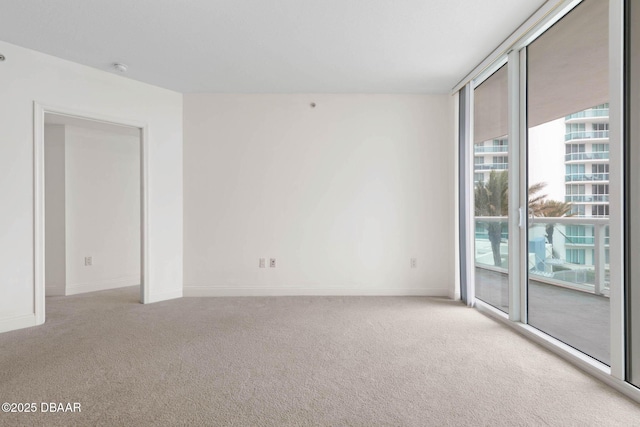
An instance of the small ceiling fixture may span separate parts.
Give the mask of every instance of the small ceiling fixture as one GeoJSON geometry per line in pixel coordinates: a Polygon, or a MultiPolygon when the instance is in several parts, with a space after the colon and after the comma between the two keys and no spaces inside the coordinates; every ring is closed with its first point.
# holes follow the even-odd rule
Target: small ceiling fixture
{"type": "Polygon", "coordinates": [[[128,68],[125,64],[119,63],[113,63],[112,67],[113,67],[114,70],[121,73],[125,73],[126,72],[128,68]]]}
{"type": "Polygon", "coordinates": [[[6,58],[5,57],[3,54],[0,54],[0,61],[5,61],[6,58]]]}

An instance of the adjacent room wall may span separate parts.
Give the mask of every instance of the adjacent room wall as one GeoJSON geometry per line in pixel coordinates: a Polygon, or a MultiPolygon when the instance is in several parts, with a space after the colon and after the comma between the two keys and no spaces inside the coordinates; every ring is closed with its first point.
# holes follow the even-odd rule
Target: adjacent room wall
{"type": "Polygon", "coordinates": [[[140,284],[140,135],[135,130],[113,126],[111,131],[77,126],[45,124],[45,287],[47,295],[68,295],[140,284]],[[86,256],[92,257],[91,265],[85,265],[86,256]]]}
{"type": "Polygon", "coordinates": [[[140,143],[139,136],[71,126],[66,126],[65,162],[66,220],[66,295],[136,285],[140,284],[140,143]],[[92,266],[86,266],[84,261],[89,255],[92,259],[92,266]]]}
{"type": "Polygon", "coordinates": [[[6,43],[0,41],[0,51],[7,59],[0,64],[0,167],[0,198],[2,202],[0,215],[0,331],[36,325],[34,302],[34,223],[33,140],[34,102],[124,120],[134,120],[149,125],[149,158],[148,177],[149,276],[145,278],[150,286],[149,302],[180,297],[182,292],[182,94],[163,89],[6,43]]]}
{"type": "Polygon", "coordinates": [[[454,280],[454,170],[453,101],[449,95],[237,95],[187,94],[184,98],[184,295],[450,295],[454,280]],[[259,268],[259,258],[266,258],[266,268],[259,268]],[[269,268],[269,258],[276,258],[276,268],[269,268]],[[417,258],[417,268],[410,268],[410,258],[417,258]]]}
{"type": "Polygon", "coordinates": [[[58,295],[64,295],[66,282],[66,263],[65,194],[65,125],[45,125],[45,189],[45,207],[46,211],[45,222],[45,290],[47,296],[58,295]]]}

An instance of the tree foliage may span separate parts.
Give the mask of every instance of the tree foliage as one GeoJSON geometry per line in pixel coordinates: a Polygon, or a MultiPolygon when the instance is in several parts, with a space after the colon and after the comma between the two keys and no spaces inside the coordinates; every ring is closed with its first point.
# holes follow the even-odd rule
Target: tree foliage
{"type": "MultiPolygon", "coordinates": [[[[545,200],[540,206],[538,213],[538,216],[554,218],[565,216],[572,216],[571,211],[571,203],[564,202],[553,200],[545,200]]],[[[545,227],[546,236],[549,243],[553,246],[553,239],[555,228],[555,223],[551,222],[548,222],[545,227]]],[[[555,253],[553,257],[557,257],[555,253]]]]}
{"type": "Polygon", "coordinates": [[[541,213],[547,197],[547,194],[541,194],[542,190],[548,185],[544,182],[538,182],[529,186],[528,193],[528,212],[534,216],[543,216],[539,213],[541,213]]]}
{"type": "Polygon", "coordinates": [[[544,200],[539,206],[537,210],[534,210],[538,215],[535,216],[548,217],[554,217],[573,216],[570,213],[572,208],[571,203],[564,202],[553,200],[544,200]]]}
{"type": "Polygon", "coordinates": [[[507,171],[498,172],[491,171],[488,182],[481,181],[477,183],[474,191],[475,199],[475,216],[506,216],[508,213],[508,175],[507,171]]]}
{"type": "MultiPolygon", "coordinates": [[[[475,217],[499,217],[508,215],[508,175],[507,171],[495,172],[497,171],[491,171],[488,182],[481,181],[477,183],[474,190],[475,212],[475,217]]],[[[502,237],[502,232],[503,222],[497,221],[491,221],[487,223],[488,238],[491,244],[494,262],[494,266],[501,266],[502,262],[500,251],[500,244],[502,237]]]]}
{"type": "MultiPolygon", "coordinates": [[[[508,171],[491,171],[489,178],[486,182],[482,181],[477,183],[474,189],[475,217],[503,217],[509,215],[508,194],[508,171]]],[[[528,214],[538,217],[556,217],[567,216],[571,210],[571,203],[547,199],[547,194],[542,193],[547,184],[542,181],[531,185],[528,190],[528,214]]],[[[487,230],[492,250],[495,266],[502,266],[502,261],[500,250],[500,245],[502,238],[503,221],[487,221],[487,230]]],[[[552,244],[555,224],[550,223],[546,225],[547,240],[552,244]]]]}

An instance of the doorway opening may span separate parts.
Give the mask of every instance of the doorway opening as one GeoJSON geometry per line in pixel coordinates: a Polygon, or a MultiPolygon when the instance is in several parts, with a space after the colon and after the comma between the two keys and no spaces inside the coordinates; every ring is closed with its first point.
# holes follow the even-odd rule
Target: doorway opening
{"type": "Polygon", "coordinates": [[[45,296],[64,296],[103,290],[134,286],[140,286],[140,302],[148,302],[148,283],[146,269],[147,228],[146,211],[147,204],[146,165],[146,127],[142,124],[124,120],[101,117],[85,113],[46,107],[35,104],[34,180],[35,184],[35,244],[34,265],[36,322],[41,325],[45,319],[45,296]]]}

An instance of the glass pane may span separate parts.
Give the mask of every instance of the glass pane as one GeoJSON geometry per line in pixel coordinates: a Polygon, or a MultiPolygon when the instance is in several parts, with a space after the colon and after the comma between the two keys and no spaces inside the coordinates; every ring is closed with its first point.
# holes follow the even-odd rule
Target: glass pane
{"type": "Polygon", "coordinates": [[[507,67],[506,64],[475,89],[474,96],[474,187],[475,243],[475,292],[477,298],[507,312],[509,308],[508,277],[508,167],[507,108],[507,67]]]}
{"type": "Polygon", "coordinates": [[[628,171],[628,197],[625,202],[629,203],[630,211],[627,220],[630,241],[626,260],[630,275],[627,291],[629,300],[627,317],[629,325],[628,346],[629,371],[627,373],[627,379],[640,388],[640,263],[637,255],[640,251],[640,228],[638,224],[640,216],[640,188],[637,183],[640,182],[640,170],[637,166],[640,161],[640,4],[636,1],[628,1],[626,5],[627,21],[629,25],[629,38],[627,57],[629,68],[627,79],[627,97],[629,101],[629,114],[627,118],[629,129],[629,139],[626,153],[628,160],[627,165],[631,166],[628,171]]]}
{"type": "Polygon", "coordinates": [[[609,340],[610,330],[608,241],[609,207],[609,146],[615,142],[609,140],[608,72],[608,1],[585,0],[528,47],[528,99],[528,169],[528,319],[529,324],[606,364],[610,361],[609,340]]]}

